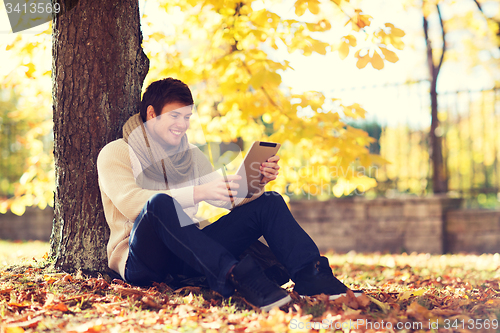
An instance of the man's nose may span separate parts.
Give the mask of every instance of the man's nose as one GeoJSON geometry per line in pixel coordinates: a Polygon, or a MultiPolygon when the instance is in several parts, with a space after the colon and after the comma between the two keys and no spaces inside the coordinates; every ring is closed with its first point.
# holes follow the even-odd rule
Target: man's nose
{"type": "Polygon", "coordinates": [[[176,126],[180,129],[184,129],[184,130],[188,128],[189,124],[189,121],[187,121],[181,118],[182,119],[177,119],[176,124],[176,126]]]}

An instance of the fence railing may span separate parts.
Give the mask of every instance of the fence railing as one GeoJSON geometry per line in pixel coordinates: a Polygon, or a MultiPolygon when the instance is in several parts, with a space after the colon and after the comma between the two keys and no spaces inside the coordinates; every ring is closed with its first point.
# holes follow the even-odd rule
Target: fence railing
{"type": "MultiPolygon", "coordinates": [[[[500,88],[470,91],[455,91],[440,93],[438,98],[440,126],[437,134],[443,137],[443,151],[447,172],[449,191],[470,200],[468,205],[495,206],[499,204],[497,196],[500,190],[500,88]]],[[[358,88],[336,92],[336,96],[342,98],[351,94],[367,101],[363,105],[370,114],[380,114],[381,109],[385,120],[379,120],[381,132],[378,142],[380,146],[380,154],[392,163],[380,168],[377,177],[379,184],[376,192],[385,193],[393,191],[406,193],[425,194],[432,192],[432,170],[430,157],[429,138],[430,119],[429,84],[426,80],[404,84],[375,87],[358,88]]]]}

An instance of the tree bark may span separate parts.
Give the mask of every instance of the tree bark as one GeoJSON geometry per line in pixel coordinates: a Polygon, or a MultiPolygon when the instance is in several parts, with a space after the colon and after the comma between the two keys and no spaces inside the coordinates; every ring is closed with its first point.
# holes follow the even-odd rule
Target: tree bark
{"type": "MultiPolygon", "coordinates": [[[[446,36],[440,10],[439,5],[436,5],[441,27],[442,37],[442,52],[438,66],[434,65],[432,44],[429,38],[428,28],[428,21],[424,9],[423,20],[423,26],[427,50],[427,59],[430,76],[430,80],[431,84],[430,88],[431,110],[430,145],[433,174],[433,193],[435,194],[448,192],[448,185],[446,164],[443,157],[443,146],[442,133],[438,133],[439,124],[438,111],[438,102],[437,83],[438,77],[443,61],[446,50],[446,45],[445,38],[446,36]]],[[[426,3],[424,0],[423,4],[425,7],[426,3]]]]}
{"type": "Polygon", "coordinates": [[[61,12],[53,21],[53,57],[52,72],[53,94],[54,150],[56,185],[53,228],[51,238],[51,256],[55,258],[55,268],[69,272],[80,270],[87,272],[104,271],[107,267],[106,247],[109,235],[109,230],[104,216],[98,184],[96,161],[100,149],[107,143],[120,137],[123,124],[133,114],[138,112],[142,84],[149,68],[149,61],[141,48],[142,38],[138,4],[138,0],[59,0],[61,12]]]}

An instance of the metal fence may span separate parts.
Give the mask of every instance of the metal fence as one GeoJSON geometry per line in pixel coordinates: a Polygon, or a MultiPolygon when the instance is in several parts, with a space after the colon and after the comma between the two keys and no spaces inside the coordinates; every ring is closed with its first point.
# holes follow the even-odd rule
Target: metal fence
{"type": "MultiPolygon", "coordinates": [[[[452,91],[439,94],[438,99],[440,126],[437,134],[443,137],[443,152],[447,170],[449,191],[468,200],[468,206],[494,207],[499,205],[498,196],[500,189],[500,134],[498,130],[500,123],[500,88],[483,90],[452,91]]],[[[428,80],[401,84],[349,89],[333,92],[336,97],[357,99],[367,110],[369,115],[381,128],[381,134],[377,139],[380,146],[380,154],[391,163],[380,168],[377,177],[379,184],[377,190],[378,194],[411,193],[422,195],[432,192],[432,171],[429,146],[430,109],[428,80]]]]}

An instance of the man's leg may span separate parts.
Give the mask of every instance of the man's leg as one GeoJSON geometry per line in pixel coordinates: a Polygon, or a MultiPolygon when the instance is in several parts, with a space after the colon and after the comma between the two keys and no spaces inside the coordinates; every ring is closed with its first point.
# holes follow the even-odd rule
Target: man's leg
{"type": "Polygon", "coordinates": [[[302,295],[314,295],[323,293],[330,295],[330,299],[334,299],[345,293],[348,288],[341,282],[334,277],[327,258],[321,257],[318,248],[310,237],[300,226],[293,217],[281,195],[275,192],[265,192],[261,197],[245,205],[236,208],[228,214],[212,224],[204,228],[204,232],[226,248],[236,257],[261,236],[265,238],[270,248],[282,264],[286,267],[295,283],[295,291],[302,295]]]}
{"type": "Polygon", "coordinates": [[[134,224],[129,242],[130,248],[125,277],[127,281],[138,284],[147,284],[153,281],[162,281],[172,267],[172,258],[178,258],[177,264],[189,266],[205,275],[210,286],[214,290],[227,297],[233,293],[235,285],[248,301],[266,311],[272,308],[281,306],[291,301],[290,296],[280,287],[268,279],[252,258],[248,257],[238,262],[233,255],[209,236],[200,230],[193,224],[189,224],[189,218],[182,210],[176,201],[166,194],[160,194],[152,197],[148,202],[134,224]]]}
{"type": "Polygon", "coordinates": [[[311,238],[300,226],[292,215],[281,195],[275,192],[265,192],[261,197],[247,204],[235,208],[228,214],[201,230],[233,254],[236,258],[261,236],[265,238],[270,248],[277,258],[287,269],[293,279],[296,272],[320,257],[319,250],[311,238]]]}
{"type": "Polygon", "coordinates": [[[182,223],[182,228],[180,221],[187,222],[188,217],[176,201],[166,194],[156,194],[148,201],[136,220],[130,236],[129,245],[129,253],[125,275],[126,280],[132,283],[145,285],[155,281],[162,282],[168,273],[179,273],[183,269],[182,265],[186,264],[205,275],[210,286],[214,290],[227,297],[233,293],[234,289],[233,285],[227,281],[226,276],[230,268],[237,263],[235,257],[220,244],[197,228],[195,224],[182,223]]]}

